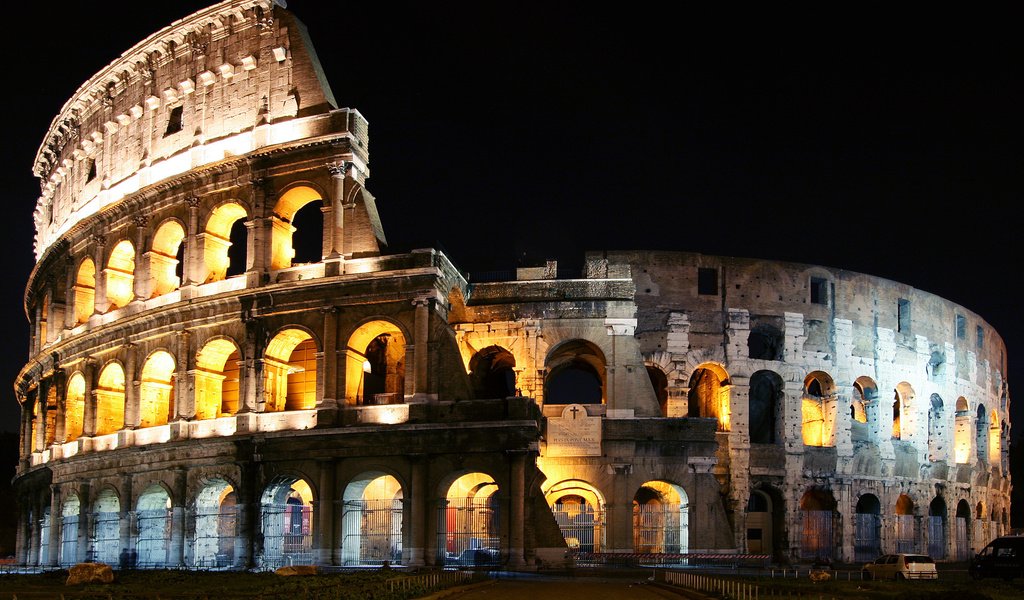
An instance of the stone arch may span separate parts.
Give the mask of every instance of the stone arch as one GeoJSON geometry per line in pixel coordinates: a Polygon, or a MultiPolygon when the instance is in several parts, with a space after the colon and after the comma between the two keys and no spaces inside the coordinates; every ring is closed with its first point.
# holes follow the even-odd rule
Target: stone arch
{"type": "Polygon", "coordinates": [[[956,551],[954,559],[958,561],[965,561],[970,559],[971,555],[971,545],[970,538],[972,526],[971,519],[971,510],[969,504],[966,499],[961,499],[957,504],[954,523],[955,523],[955,531],[954,538],[956,551]]]}
{"type": "Polygon", "coordinates": [[[319,207],[325,205],[325,195],[312,187],[307,182],[291,186],[280,194],[272,215],[271,250],[271,271],[290,267],[295,262],[317,262],[322,259],[323,217],[319,207]],[[315,260],[306,260],[314,255],[303,256],[303,250],[296,256],[296,247],[304,249],[307,245],[311,248],[315,247],[319,248],[315,260]],[[308,221],[301,219],[306,228],[296,227],[296,221],[301,211],[304,218],[307,211],[313,218],[308,221]],[[300,237],[310,237],[309,241],[295,238],[297,233],[300,237]],[[319,229],[314,226],[318,221],[319,229]],[[313,245],[319,240],[319,245],[313,245]]]}
{"type": "Polygon", "coordinates": [[[113,433],[124,427],[125,406],[125,374],[124,369],[120,362],[114,360],[105,364],[100,371],[95,392],[96,400],[96,435],[103,435],[113,433]]]}
{"type": "Polygon", "coordinates": [[[984,404],[979,404],[976,413],[976,440],[977,458],[979,463],[988,465],[989,460],[989,432],[988,413],[984,404]]]}
{"type": "Polygon", "coordinates": [[[143,365],[140,377],[139,400],[139,427],[150,427],[164,425],[174,418],[175,410],[175,393],[176,363],[174,357],[168,351],[160,349],[155,351],[149,355],[143,365]]]}
{"type": "Polygon", "coordinates": [[[668,379],[666,373],[658,366],[650,364],[645,364],[646,371],[654,392],[655,397],[658,403],[660,416],[665,417],[669,417],[668,395],[668,379]]]}
{"type": "Polygon", "coordinates": [[[346,402],[351,405],[364,404],[387,404],[405,402],[405,373],[408,335],[398,324],[383,318],[362,323],[350,336],[345,352],[346,358],[346,402]]]}
{"type": "Polygon", "coordinates": [[[74,441],[83,435],[84,429],[85,394],[86,388],[85,376],[79,371],[75,371],[67,381],[64,403],[64,421],[65,443],[74,441]]]}
{"type": "Polygon", "coordinates": [[[478,471],[465,473],[455,479],[452,475],[444,479],[451,484],[443,482],[439,491],[442,498],[438,523],[438,564],[454,564],[462,566],[496,565],[500,563],[502,549],[500,528],[499,485],[493,476],[478,471]]]}
{"type": "Polygon", "coordinates": [[[860,376],[853,382],[853,397],[851,409],[851,433],[855,436],[852,441],[868,441],[873,439],[875,433],[878,429],[879,415],[878,388],[877,384],[870,376],[860,376]],[[862,427],[856,424],[863,423],[867,426],[862,427]]]}
{"type": "Polygon", "coordinates": [[[992,410],[989,415],[989,423],[988,440],[989,444],[988,453],[988,465],[994,468],[1000,468],[1002,450],[1001,441],[1000,420],[996,410],[992,410]]]}
{"type": "Polygon", "coordinates": [[[106,285],[106,299],[109,304],[109,310],[113,310],[127,305],[134,297],[135,248],[129,240],[120,240],[111,250],[104,273],[106,285]]]}
{"type": "Polygon", "coordinates": [[[81,261],[76,272],[73,290],[73,297],[75,325],[86,323],[91,315],[95,312],[95,300],[96,268],[92,259],[86,258],[81,261]]]}
{"type": "Polygon", "coordinates": [[[928,555],[937,560],[942,560],[946,559],[948,553],[947,546],[947,508],[945,500],[940,496],[936,496],[931,502],[929,506],[928,521],[928,555]]]}
{"type": "Polygon", "coordinates": [[[87,559],[112,565],[117,565],[119,560],[120,538],[120,515],[121,507],[120,500],[114,487],[106,486],[98,492],[92,504],[92,524],[87,553],[87,559]]]}
{"type": "Polygon", "coordinates": [[[915,397],[914,391],[911,385],[905,381],[898,383],[894,391],[894,398],[892,406],[892,422],[891,435],[892,439],[910,439],[914,433],[910,425],[910,408],[915,397]]]}
{"type": "Polygon", "coordinates": [[[729,431],[731,427],[731,408],[730,397],[731,381],[727,372],[722,366],[711,362],[704,362],[694,369],[689,379],[688,390],[688,417],[711,418],[717,419],[719,431],[729,431]]]}
{"type": "Polygon", "coordinates": [[[476,398],[483,399],[505,398],[516,395],[516,386],[515,357],[506,349],[496,345],[492,345],[477,352],[472,356],[469,362],[470,380],[476,398]]]}
{"type": "Polygon", "coordinates": [[[895,534],[894,538],[895,546],[896,553],[911,553],[916,552],[916,542],[917,536],[915,530],[915,504],[911,498],[905,494],[901,494],[897,499],[894,509],[895,523],[895,534]]]}
{"type": "Polygon", "coordinates": [[[136,549],[137,555],[131,559],[131,566],[146,568],[162,568],[168,566],[168,550],[170,546],[172,501],[168,491],[161,483],[154,483],[147,486],[137,500],[135,517],[137,530],[136,549]]]}
{"type": "Polygon", "coordinates": [[[835,442],[835,423],[837,407],[837,394],[835,384],[831,376],[822,371],[815,371],[810,373],[804,378],[801,404],[802,416],[802,434],[804,446],[833,446],[835,442]]]}
{"type": "Polygon", "coordinates": [[[239,533],[239,511],[238,496],[233,485],[227,479],[215,477],[204,482],[203,486],[196,495],[194,502],[194,516],[195,520],[192,559],[192,566],[200,568],[221,568],[241,566],[245,544],[239,533]]]}
{"type": "Polygon", "coordinates": [[[248,214],[247,209],[237,201],[228,201],[217,206],[210,214],[203,232],[199,237],[198,249],[202,257],[205,271],[199,279],[205,283],[223,280],[230,276],[239,275],[248,267],[246,257],[248,242],[248,230],[245,224],[248,214]]]}
{"type": "Polygon", "coordinates": [[[689,514],[688,497],[683,487],[671,482],[660,480],[652,480],[646,482],[639,487],[633,498],[633,550],[638,553],[683,554],[687,553],[689,548],[688,529],[689,514]]]}
{"type": "Polygon", "coordinates": [[[553,514],[568,548],[572,552],[590,553],[603,551],[605,547],[606,519],[605,507],[606,503],[604,495],[597,487],[583,480],[567,479],[556,483],[548,488],[545,494],[545,498],[553,514]]]}
{"type": "Polygon", "coordinates": [[[956,404],[954,438],[954,459],[956,464],[969,464],[972,447],[971,416],[968,400],[961,395],[957,400],[956,404]]]}
{"type": "Polygon", "coordinates": [[[785,402],[785,385],[780,375],[774,371],[760,370],[752,374],[749,381],[749,430],[751,443],[770,444],[780,444],[784,438],[782,429],[784,424],[783,413],[785,402]]]}
{"type": "Polygon", "coordinates": [[[196,356],[195,385],[195,419],[211,419],[235,414],[239,408],[241,354],[237,344],[231,338],[218,336],[206,341],[196,356]]]}
{"type": "Polygon", "coordinates": [[[855,510],[855,522],[854,547],[855,561],[872,561],[881,554],[881,504],[877,496],[871,493],[864,493],[858,499],[855,510]]]}
{"type": "Polygon", "coordinates": [[[67,568],[79,562],[78,547],[79,528],[82,524],[81,515],[81,501],[78,493],[72,491],[65,494],[62,503],[61,510],[59,564],[62,568],[67,568]]]}
{"type": "Polygon", "coordinates": [[[603,352],[594,344],[587,340],[577,338],[561,342],[550,350],[545,360],[546,374],[544,385],[544,404],[603,404],[605,400],[605,378],[606,362],[603,352]]]}
{"type": "Polygon", "coordinates": [[[266,488],[261,497],[261,532],[263,539],[262,555],[259,562],[263,568],[273,569],[292,564],[313,564],[314,557],[312,544],[313,524],[313,506],[314,498],[313,489],[306,479],[301,477],[283,475],[275,478],[266,488]]]}
{"type": "Polygon", "coordinates": [[[935,462],[945,459],[943,451],[945,447],[944,441],[946,437],[946,423],[943,398],[937,393],[932,393],[930,397],[930,402],[928,416],[928,455],[930,461],[935,462]]]}
{"type": "Polygon", "coordinates": [[[286,410],[306,410],[315,408],[317,383],[318,345],[315,337],[307,330],[298,326],[289,326],[278,331],[269,342],[264,353],[264,395],[265,403],[264,412],[278,412],[286,410]]]}
{"type": "Polygon", "coordinates": [[[151,250],[148,254],[150,286],[150,297],[160,296],[170,292],[180,287],[182,279],[184,240],[186,233],[184,225],[176,219],[172,218],[161,223],[154,234],[151,250]]]}
{"type": "Polygon", "coordinates": [[[381,471],[369,471],[356,476],[345,488],[342,499],[343,503],[341,557],[343,566],[380,566],[386,563],[393,565],[402,564],[403,560],[403,505],[404,493],[402,484],[394,475],[381,471]]]}
{"type": "Polygon", "coordinates": [[[799,502],[802,523],[801,532],[800,557],[806,560],[829,560],[833,558],[835,542],[834,537],[834,524],[837,504],[831,490],[818,488],[811,488],[806,491],[799,502]]]}

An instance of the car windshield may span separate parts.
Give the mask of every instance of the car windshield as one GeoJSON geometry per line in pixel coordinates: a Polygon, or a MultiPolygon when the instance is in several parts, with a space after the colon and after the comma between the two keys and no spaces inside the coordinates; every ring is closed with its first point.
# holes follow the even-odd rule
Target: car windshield
{"type": "Polygon", "coordinates": [[[929,556],[921,555],[908,555],[904,558],[906,563],[934,563],[933,559],[929,556]]]}

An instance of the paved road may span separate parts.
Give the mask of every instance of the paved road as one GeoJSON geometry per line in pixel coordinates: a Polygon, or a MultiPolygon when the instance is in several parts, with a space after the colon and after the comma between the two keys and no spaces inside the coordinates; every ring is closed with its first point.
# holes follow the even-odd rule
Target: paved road
{"type": "Polygon", "coordinates": [[[446,597],[452,600],[549,600],[639,600],[660,599],[683,600],[683,596],[651,584],[644,579],[583,577],[575,578],[542,577],[502,578],[492,583],[446,597]]]}

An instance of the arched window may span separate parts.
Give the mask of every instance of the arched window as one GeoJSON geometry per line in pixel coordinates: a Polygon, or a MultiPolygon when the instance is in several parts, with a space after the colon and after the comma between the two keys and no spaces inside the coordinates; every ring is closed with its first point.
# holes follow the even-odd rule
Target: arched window
{"type": "Polygon", "coordinates": [[[195,418],[200,420],[235,414],[239,407],[240,371],[240,352],[233,341],[223,338],[216,338],[206,343],[196,356],[195,393],[196,409],[195,418]]]}
{"type": "Polygon", "coordinates": [[[804,444],[808,446],[834,446],[834,428],[837,404],[837,396],[832,378],[826,373],[816,370],[805,377],[801,404],[802,410],[802,435],[804,444]]]}
{"type": "Polygon", "coordinates": [[[141,382],[139,392],[139,411],[140,427],[148,427],[164,425],[174,418],[175,361],[172,355],[165,351],[161,350],[155,352],[148,357],[141,371],[141,382]]]}
{"type": "Polygon", "coordinates": [[[75,372],[68,381],[66,391],[64,417],[65,442],[71,442],[82,436],[84,427],[85,387],[85,379],[81,372],[75,372]]]}
{"type": "Polygon", "coordinates": [[[76,277],[74,288],[74,303],[75,325],[87,322],[89,318],[95,311],[95,281],[96,269],[92,259],[85,258],[80,265],[76,277]]]}
{"type": "Polygon", "coordinates": [[[601,404],[604,400],[604,382],[605,362],[603,353],[593,344],[584,340],[572,340],[559,345],[549,355],[546,361],[548,373],[545,381],[544,404],[601,404]]]}
{"type": "Polygon", "coordinates": [[[181,224],[175,221],[168,221],[159,227],[154,235],[152,249],[148,254],[151,297],[159,296],[177,289],[181,284],[182,255],[185,232],[181,224]]]}
{"type": "Polygon", "coordinates": [[[970,426],[970,420],[971,414],[968,401],[962,396],[957,399],[956,406],[954,440],[954,456],[956,464],[969,464],[971,453],[972,434],[970,426]]]}
{"type": "Polygon", "coordinates": [[[509,351],[498,346],[490,346],[474,354],[469,363],[470,377],[475,397],[481,399],[489,399],[504,398],[516,395],[516,387],[515,358],[509,351]]]}
{"type": "Polygon", "coordinates": [[[124,371],[119,363],[111,362],[106,365],[100,373],[97,384],[96,395],[97,404],[96,411],[96,435],[103,435],[113,433],[124,427],[125,377],[124,371]]]}
{"type": "Polygon", "coordinates": [[[891,435],[892,439],[910,439],[913,432],[909,409],[913,402],[915,395],[913,388],[906,382],[902,382],[895,387],[892,408],[892,426],[891,435]]]}
{"type": "Polygon", "coordinates": [[[749,416],[750,443],[771,444],[780,443],[784,436],[781,430],[783,419],[781,418],[785,400],[784,389],[784,383],[779,375],[771,371],[757,371],[750,377],[749,401],[750,405],[749,416]]]}
{"type": "Polygon", "coordinates": [[[264,393],[266,403],[264,412],[313,409],[316,405],[317,347],[310,334],[303,330],[291,327],[280,332],[271,340],[264,355],[265,384],[264,393]]]}
{"type": "Polygon", "coordinates": [[[219,206],[211,213],[204,232],[199,237],[198,246],[203,257],[205,273],[201,280],[205,283],[219,281],[228,277],[244,273],[247,267],[246,258],[248,239],[247,227],[245,226],[246,210],[238,203],[230,202],[219,206]]]}
{"type": "Polygon", "coordinates": [[[718,431],[729,431],[731,427],[730,381],[726,372],[721,367],[709,363],[695,369],[689,380],[688,403],[688,417],[714,418],[718,420],[718,431]]]}
{"type": "Polygon", "coordinates": [[[135,250],[130,241],[122,240],[115,245],[110,255],[105,271],[107,300],[112,310],[125,306],[134,298],[134,284],[135,250]]]}
{"type": "Polygon", "coordinates": [[[346,399],[351,404],[386,404],[403,403],[405,398],[406,337],[395,324],[382,320],[366,322],[358,328],[350,336],[346,353],[346,399]]]}
{"type": "Polygon", "coordinates": [[[323,237],[323,216],[320,210],[323,203],[320,193],[313,189],[305,186],[298,186],[290,189],[281,195],[275,207],[272,222],[272,245],[271,270],[285,269],[299,262],[317,262],[322,259],[323,237]]]}

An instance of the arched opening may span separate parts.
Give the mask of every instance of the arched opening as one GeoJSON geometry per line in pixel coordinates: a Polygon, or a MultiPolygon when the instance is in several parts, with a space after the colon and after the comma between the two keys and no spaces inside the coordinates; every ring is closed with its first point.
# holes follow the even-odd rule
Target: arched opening
{"type": "Polygon", "coordinates": [[[51,309],[51,305],[50,292],[47,292],[43,297],[41,306],[39,312],[39,328],[38,345],[41,349],[49,340],[48,325],[48,316],[51,309]]]}
{"type": "Polygon", "coordinates": [[[860,376],[853,382],[853,397],[851,409],[851,439],[855,442],[872,442],[878,428],[879,414],[878,389],[876,384],[870,377],[860,376]],[[859,415],[862,413],[864,421],[860,421],[859,415]]]}
{"type": "Polygon", "coordinates": [[[404,402],[405,392],[406,337],[395,324],[385,321],[374,321],[363,324],[350,336],[346,352],[346,399],[349,404],[392,404],[404,402]]]}
{"type": "Polygon", "coordinates": [[[874,494],[864,494],[859,498],[856,506],[855,523],[855,534],[854,545],[855,561],[874,561],[881,553],[881,519],[880,502],[874,494]]]}
{"type": "Polygon", "coordinates": [[[605,546],[605,502],[602,494],[592,485],[586,482],[577,480],[567,480],[554,485],[545,493],[545,497],[570,552],[586,554],[602,552],[605,546]]]}
{"type": "Polygon", "coordinates": [[[766,324],[760,324],[751,328],[748,337],[748,355],[751,359],[774,360],[772,361],[781,360],[784,347],[784,336],[778,328],[772,325],[766,324]]]}
{"type": "Polygon", "coordinates": [[[834,445],[834,428],[837,405],[837,396],[834,382],[829,375],[821,371],[815,371],[805,376],[801,403],[802,413],[802,436],[804,445],[822,447],[834,445]]]}
{"type": "Polygon", "coordinates": [[[59,554],[59,565],[63,568],[68,568],[79,562],[78,551],[78,543],[81,503],[77,494],[72,493],[64,498],[61,513],[61,542],[59,554]]]}
{"type": "Polygon", "coordinates": [[[48,448],[56,442],[56,428],[58,407],[57,404],[57,391],[55,385],[50,385],[47,390],[45,408],[45,424],[44,447],[48,448]]]}
{"type": "Polygon", "coordinates": [[[892,421],[891,438],[899,440],[906,439],[910,439],[913,432],[909,418],[910,413],[909,409],[914,399],[915,395],[912,387],[907,382],[902,382],[896,386],[894,393],[894,398],[892,406],[892,421]]]}
{"type": "Polygon", "coordinates": [[[597,346],[585,340],[571,340],[557,346],[548,356],[546,362],[547,374],[544,384],[544,404],[562,405],[569,404],[602,404],[604,400],[605,357],[597,346]]]}
{"type": "Polygon", "coordinates": [[[64,417],[65,442],[71,442],[82,436],[84,428],[85,384],[85,379],[81,372],[75,372],[68,381],[66,391],[64,417]]]}
{"type": "Polygon", "coordinates": [[[239,538],[238,521],[238,506],[237,495],[232,486],[222,479],[214,479],[206,484],[195,498],[195,524],[192,566],[200,568],[223,568],[235,566],[241,566],[240,561],[244,553],[244,540],[239,538]]]}
{"type": "Polygon", "coordinates": [[[342,565],[379,566],[385,564],[395,565],[403,563],[403,490],[397,479],[390,475],[378,472],[361,474],[346,487],[343,496],[344,506],[342,520],[342,565]]]}
{"type": "Polygon", "coordinates": [[[109,304],[109,311],[128,305],[134,297],[135,249],[129,240],[122,240],[116,244],[111,252],[105,271],[107,300],[109,304]]]}
{"type": "Polygon", "coordinates": [[[152,249],[148,255],[149,263],[149,272],[151,283],[151,298],[171,292],[181,286],[181,254],[183,247],[182,242],[185,236],[185,231],[181,224],[176,221],[167,221],[159,227],[154,235],[152,249]]]}
{"type": "Polygon", "coordinates": [[[976,437],[977,459],[980,464],[987,465],[989,461],[989,441],[988,437],[989,431],[989,426],[986,408],[984,405],[979,405],[976,414],[976,437]]]}
{"type": "Polygon", "coordinates": [[[248,241],[248,229],[245,225],[246,211],[239,203],[230,202],[219,206],[213,211],[207,222],[206,228],[199,241],[206,272],[203,278],[204,283],[219,281],[228,277],[244,273],[247,267],[246,260],[248,241]]]}
{"type": "Polygon", "coordinates": [[[947,555],[947,541],[946,532],[947,510],[946,504],[941,496],[936,496],[929,505],[928,532],[928,555],[937,560],[944,560],[947,555]]]}
{"type": "Polygon", "coordinates": [[[96,270],[95,265],[91,259],[85,258],[80,265],[76,277],[73,293],[75,325],[86,323],[95,310],[95,282],[96,270]]]}
{"type": "Polygon", "coordinates": [[[516,387],[515,358],[509,351],[499,346],[490,346],[475,353],[469,362],[470,378],[475,397],[479,399],[498,399],[516,396],[516,387]]]}
{"type": "Polygon", "coordinates": [[[990,412],[989,423],[988,440],[989,444],[988,453],[988,465],[994,469],[1000,469],[1001,453],[1001,440],[1000,423],[998,413],[994,410],[990,412]]]}
{"type": "Polygon", "coordinates": [[[120,502],[114,490],[110,488],[104,488],[99,494],[93,503],[92,528],[86,560],[93,562],[101,562],[110,565],[117,565],[119,560],[120,532],[120,502]]]}
{"type": "Polygon", "coordinates": [[[968,464],[970,460],[972,438],[970,424],[970,419],[971,415],[968,403],[968,401],[962,396],[957,399],[956,406],[954,440],[954,455],[956,464],[968,464]]]}
{"type": "Polygon", "coordinates": [[[688,401],[688,416],[693,417],[718,419],[718,431],[727,431],[731,429],[730,381],[726,372],[719,365],[706,364],[695,369],[689,380],[688,401]]]}
{"type": "Polygon", "coordinates": [[[784,390],[784,383],[781,377],[776,372],[762,370],[754,373],[751,377],[749,383],[749,430],[751,443],[768,444],[780,443],[783,438],[781,428],[783,420],[781,417],[785,399],[784,390]]]}
{"type": "Polygon", "coordinates": [[[286,410],[306,410],[315,408],[316,404],[317,350],[315,342],[309,333],[302,329],[290,328],[280,332],[270,341],[264,354],[265,385],[264,390],[265,405],[264,412],[278,412],[286,410]]]}
{"type": "Polygon", "coordinates": [[[97,382],[96,397],[96,435],[104,435],[116,432],[124,427],[125,381],[124,370],[118,362],[110,362],[101,371],[97,382]]]}
{"type": "Polygon", "coordinates": [[[916,552],[916,536],[914,524],[914,512],[915,506],[912,500],[906,495],[902,493],[897,500],[895,508],[895,547],[897,553],[912,553],[916,552]]]}
{"type": "Polygon", "coordinates": [[[960,500],[957,505],[955,517],[955,533],[956,553],[955,560],[960,561],[966,561],[971,558],[970,545],[970,527],[971,511],[969,505],[966,500],[960,500]]]}
{"type": "Polygon", "coordinates": [[[240,373],[241,354],[234,342],[225,338],[217,338],[207,342],[200,350],[196,357],[195,384],[196,420],[211,419],[235,414],[239,407],[240,373]]]}
{"type": "Polygon", "coordinates": [[[157,483],[146,488],[138,500],[135,518],[138,532],[136,547],[137,555],[129,558],[129,566],[150,569],[165,568],[168,564],[167,552],[170,546],[171,532],[171,500],[166,490],[157,483]]]}
{"type": "Polygon", "coordinates": [[[751,490],[746,507],[746,534],[747,552],[753,554],[774,554],[773,500],[764,490],[751,490]]]}
{"type": "Polygon", "coordinates": [[[655,396],[659,405],[659,414],[664,417],[668,417],[668,380],[666,375],[658,366],[647,365],[646,368],[648,376],[654,390],[655,396]]]}
{"type": "Polygon", "coordinates": [[[836,506],[835,498],[829,490],[813,489],[804,493],[799,505],[802,520],[800,558],[807,560],[832,560],[834,552],[833,523],[836,506]]]}
{"type": "Polygon", "coordinates": [[[491,566],[499,564],[501,559],[501,545],[498,497],[499,486],[491,476],[480,472],[473,472],[461,476],[453,482],[445,493],[438,519],[438,564],[469,566],[491,566]]]}
{"type": "Polygon", "coordinates": [[[174,418],[175,404],[174,400],[175,390],[175,361],[171,354],[162,349],[151,354],[144,364],[141,374],[141,381],[139,391],[139,411],[140,427],[152,427],[166,424],[174,418]]]}
{"type": "Polygon", "coordinates": [[[677,555],[658,559],[659,563],[677,563],[682,561],[681,554],[688,552],[688,496],[681,486],[663,481],[648,481],[639,488],[633,497],[633,552],[644,554],[658,554],[677,555]]]}
{"type": "Polygon", "coordinates": [[[281,195],[275,207],[272,219],[272,245],[271,270],[275,270],[287,268],[298,262],[318,262],[322,259],[323,237],[323,216],[320,209],[323,204],[320,193],[306,186],[299,186],[290,189],[281,195]],[[299,212],[303,212],[302,219],[298,220],[299,212]],[[296,252],[301,249],[301,256],[296,252]]]}
{"type": "Polygon", "coordinates": [[[261,566],[268,569],[275,569],[285,565],[313,564],[314,558],[312,547],[313,516],[312,507],[313,499],[311,487],[304,480],[296,478],[278,478],[264,492],[261,499],[261,531],[263,538],[263,550],[261,566]]]}

